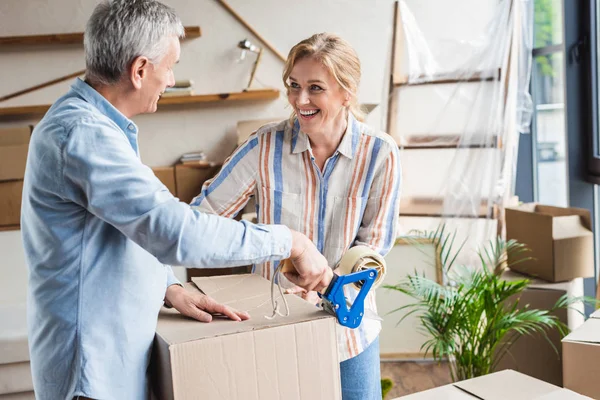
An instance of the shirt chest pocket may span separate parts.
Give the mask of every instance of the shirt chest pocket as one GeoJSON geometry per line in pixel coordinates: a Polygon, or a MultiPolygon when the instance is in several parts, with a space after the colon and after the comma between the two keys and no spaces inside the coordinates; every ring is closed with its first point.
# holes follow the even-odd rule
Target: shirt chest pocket
{"type": "Polygon", "coordinates": [[[273,224],[283,224],[294,230],[299,230],[299,226],[301,218],[302,208],[302,195],[280,191],[269,187],[261,186],[258,194],[259,198],[257,199],[259,207],[258,221],[262,223],[273,224]]]}
{"type": "Polygon", "coordinates": [[[351,246],[355,239],[361,224],[363,217],[364,209],[367,203],[368,197],[344,197],[334,196],[333,201],[332,214],[330,217],[330,227],[327,240],[330,246],[337,248],[347,249],[351,246]]]}

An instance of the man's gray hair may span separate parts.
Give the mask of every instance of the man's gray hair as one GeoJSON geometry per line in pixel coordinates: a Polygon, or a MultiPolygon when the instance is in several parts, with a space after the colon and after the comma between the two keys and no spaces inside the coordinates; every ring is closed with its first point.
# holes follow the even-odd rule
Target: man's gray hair
{"type": "Polygon", "coordinates": [[[154,64],[159,63],[168,51],[168,39],[174,35],[181,38],[185,35],[183,25],[173,9],[155,0],[109,0],[101,3],[95,8],[87,24],[84,36],[84,47],[86,63],[86,79],[93,83],[106,84],[112,84],[118,82],[137,56],[145,56],[154,64]]]}

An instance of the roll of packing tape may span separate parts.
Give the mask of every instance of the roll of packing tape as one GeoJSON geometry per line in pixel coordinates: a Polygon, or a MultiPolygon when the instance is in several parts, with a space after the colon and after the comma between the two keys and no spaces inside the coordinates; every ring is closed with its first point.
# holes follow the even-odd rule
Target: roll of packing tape
{"type": "MultiPolygon", "coordinates": [[[[366,246],[360,245],[351,248],[345,252],[340,261],[336,267],[335,272],[339,275],[345,275],[361,271],[366,269],[373,268],[377,269],[378,273],[373,288],[380,286],[384,279],[386,272],[386,264],[384,258],[378,253],[366,246]]],[[[362,283],[358,282],[354,284],[359,290],[362,283]]]]}

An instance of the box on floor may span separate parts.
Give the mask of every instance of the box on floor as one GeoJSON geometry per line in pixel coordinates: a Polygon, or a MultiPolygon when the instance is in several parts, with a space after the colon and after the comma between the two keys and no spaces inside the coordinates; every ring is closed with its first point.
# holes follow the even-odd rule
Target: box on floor
{"type": "MultiPolygon", "coordinates": [[[[285,295],[289,305],[290,313],[288,317],[277,316],[273,319],[265,318],[272,315],[271,283],[256,274],[217,277],[193,278],[194,284],[216,300],[237,309],[248,311],[252,319],[242,322],[235,322],[217,318],[207,325],[184,317],[173,310],[163,309],[159,317],[151,365],[151,380],[155,397],[162,400],[175,399],[282,399],[341,399],[341,392],[336,335],[336,319],[295,295],[285,295]]],[[[199,291],[193,284],[186,284],[186,290],[199,291]]],[[[283,311],[282,300],[277,299],[283,311]]]]}
{"type": "Polygon", "coordinates": [[[441,399],[454,400],[529,400],[583,400],[589,398],[574,392],[528,376],[512,370],[504,370],[484,376],[466,380],[398,398],[404,400],[437,400],[441,399]]]}
{"type": "Polygon", "coordinates": [[[4,305],[0,307],[0,321],[2,321],[0,332],[0,399],[32,398],[33,385],[29,360],[30,360],[29,353],[27,335],[26,308],[26,304],[15,304],[13,305],[4,305]]]}
{"type": "MultiPolygon", "coordinates": [[[[547,332],[548,340],[542,334],[522,335],[518,337],[513,336],[506,339],[514,342],[508,353],[500,360],[496,370],[512,369],[527,375],[563,387],[562,366],[562,359],[561,334],[556,328],[547,332]],[[552,344],[548,343],[549,338],[552,344]]],[[[520,310],[527,305],[529,309],[550,310],[562,296],[566,294],[570,297],[583,297],[583,278],[577,278],[568,282],[550,283],[513,272],[508,271],[503,274],[503,278],[510,281],[529,279],[531,284],[520,295],[519,306],[520,310]]],[[[576,329],[584,323],[583,313],[584,309],[583,303],[579,302],[568,309],[562,308],[551,313],[557,316],[559,320],[568,326],[570,330],[576,329]]]]}
{"type": "Polygon", "coordinates": [[[579,393],[584,394],[593,398],[600,399],[600,310],[598,310],[580,327],[565,337],[562,342],[564,386],[579,393]]]}
{"type": "Polygon", "coordinates": [[[30,126],[24,126],[22,127],[6,128],[0,129],[0,226],[13,226],[20,224],[20,218],[21,196],[29,143],[32,127],[30,126]]]}
{"type": "MultiPolygon", "coordinates": [[[[589,210],[577,208],[565,208],[541,205],[536,203],[530,203],[515,207],[509,207],[505,209],[507,239],[513,239],[526,245],[532,251],[526,255],[532,259],[514,264],[510,268],[515,271],[540,278],[550,282],[568,281],[578,277],[594,277],[594,254],[593,235],[589,210]]],[[[509,264],[514,261],[509,254],[509,264]]],[[[517,259],[522,259],[523,255],[517,255],[517,259]]]]}

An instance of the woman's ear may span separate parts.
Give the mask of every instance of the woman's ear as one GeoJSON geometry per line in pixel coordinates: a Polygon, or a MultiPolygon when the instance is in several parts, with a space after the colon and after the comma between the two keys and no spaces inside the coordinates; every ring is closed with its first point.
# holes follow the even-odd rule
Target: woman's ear
{"type": "Polygon", "coordinates": [[[351,96],[349,93],[346,93],[345,98],[345,100],[343,104],[345,107],[349,107],[350,106],[351,96]]]}
{"type": "Polygon", "coordinates": [[[143,81],[147,75],[150,64],[149,60],[146,57],[140,56],[135,58],[131,65],[130,70],[130,79],[135,89],[141,89],[143,81]]]}

